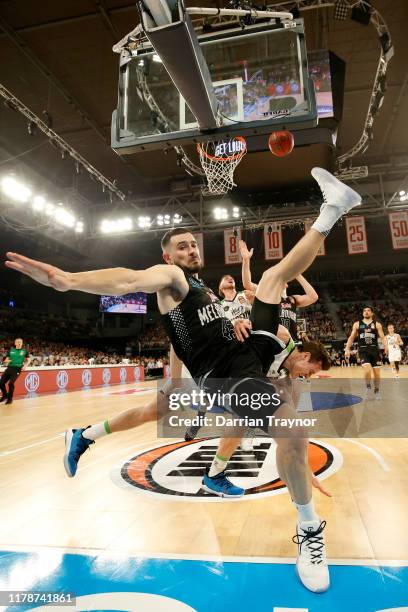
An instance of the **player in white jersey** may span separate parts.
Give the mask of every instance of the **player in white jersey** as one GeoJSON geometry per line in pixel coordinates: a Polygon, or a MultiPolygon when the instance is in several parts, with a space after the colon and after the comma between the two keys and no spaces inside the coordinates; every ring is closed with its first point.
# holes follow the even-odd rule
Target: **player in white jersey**
{"type": "Polygon", "coordinates": [[[221,298],[221,304],[226,316],[233,322],[239,319],[249,319],[251,310],[251,305],[246,296],[244,291],[237,292],[234,278],[230,275],[226,275],[221,278],[219,285],[219,294],[221,298]]]}
{"type": "Polygon", "coordinates": [[[401,347],[403,346],[403,342],[400,335],[397,333],[395,333],[395,329],[393,324],[389,324],[387,327],[388,333],[386,336],[388,347],[388,358],[394,374],[395,378],[399,378],[399,364],[401,360],[401,347]]]}

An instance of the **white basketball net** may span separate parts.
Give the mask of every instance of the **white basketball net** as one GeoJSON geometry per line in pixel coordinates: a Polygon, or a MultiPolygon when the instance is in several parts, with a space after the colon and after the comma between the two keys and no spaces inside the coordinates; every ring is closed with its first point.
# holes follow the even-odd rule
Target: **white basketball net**
{"type": "Polygon", "coordinates": [[[246,153],[247,149],[245,139],[239,136],[229,141],[205,142],[197,144],[197,150],[199,154],[202,167],[206,175],[207,181],[207,187],[203,189],[203,194],[220,195],[224,194],[231,190],[236,185],[233,179],[235,169],[246,153]]]}

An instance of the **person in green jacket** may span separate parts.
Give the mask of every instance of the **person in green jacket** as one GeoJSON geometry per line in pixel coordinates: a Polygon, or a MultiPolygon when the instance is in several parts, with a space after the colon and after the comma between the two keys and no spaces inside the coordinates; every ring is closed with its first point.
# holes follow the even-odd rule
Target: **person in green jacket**
{"type": "Polygon", "coordinates": [[[11,404],[13,400],[14,388],[14,384],[20,374],[24,364],[27,358],[28,352],[27,350],[23,348],[23,340],[20,338],[16,338],[14,343],[15,347],[11,348],[5,360],[6,369],[3,374],[0,380],[0,385],[1,393],[0,402],[5,401],[6,404],[11,404]],[[8,390],[6,385],[8,382],[8,390]]]}

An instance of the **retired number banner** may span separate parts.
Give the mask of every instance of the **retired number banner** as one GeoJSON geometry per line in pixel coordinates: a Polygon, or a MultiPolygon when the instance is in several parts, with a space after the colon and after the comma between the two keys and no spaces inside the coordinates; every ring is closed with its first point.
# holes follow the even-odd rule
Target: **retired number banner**
{"type": "Polygon", "coordinates": [[[368,252],[367,243],[367,237],[364,217],[360,216],[346,217],[346,231],[348,247],[348,254],[359,254],[368,252]]]}
{"type": "Polygon", "coordinates": [[[241,229],[228,229],[224,231],[224,246],[225,264],[238,264],[242,261],[239,249],[239,241],[241,238],[241,229]]]}
{"type": "Polygon", "coordinates": [[[393,248],[395,250],[408,248],[408,211],[402,211],[398,212],[393,212],[389,214],[389,218],[390,228],[392,239],[393,248]]]}
{"type": "MultiPolygon", "coordinates": [[[[313,222],[309,220],[305,220],[304,223],[305,235],[307,234],[311,227],[313,223],[313,222]]],[[[325,249],[325,243],[323,243],[319,250],[317,254],[317,256],[322,256],[326,254],[325,249]]]]}
{"type": "Polygon", "coordinates": [[[201,233],[195,233],[193,235],[197,243],[199,251],[202,264],[204,267],[204,253],[203,234],[201,233]]]}
{"type": "Polygon", "coordinates": [[[280,225],[276,223],[268,223],[264,225],[264,236],[265,258],[267,260],[282,259],[283,255],[283,251],[282,230],[280,225]]]}

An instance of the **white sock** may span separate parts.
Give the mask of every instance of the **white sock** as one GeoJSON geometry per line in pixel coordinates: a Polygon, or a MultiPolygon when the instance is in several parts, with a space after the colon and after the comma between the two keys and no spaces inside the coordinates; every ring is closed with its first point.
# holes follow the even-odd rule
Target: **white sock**
{"type": "Polygon", "coordinates": [[[318,217],[314,223],[313,222],[312,228],[325,236],[327,236],[330,231],[335,224],[341,217],[343,214],[339,207],[327,205],[322,207],[322,209],[318,217]]]}
{"type": "Polygon", "coordinates": [[[111,433],[109,427],[108,421],[104,421],[106,422],[99,423],[91,426],[85,429],[85,430],[82,434],[83,437],[91,440],[95,440],[111,433]]]}
{"type": "Polygon", "coordinates": [[[315,521],[319,522],[320,520],[315,510],[313,498],[308,504],[302,505],[295,503],[295,505],[298,511],[298,517],[299,523],[315,521]]]}
{"type": "Polygon", "coordinates": [[[228,459],[225,458],[216,454],[210,468],[208,476],[213,477],[224,471],[228,463],[228,459]]]}

